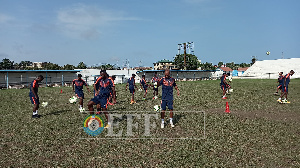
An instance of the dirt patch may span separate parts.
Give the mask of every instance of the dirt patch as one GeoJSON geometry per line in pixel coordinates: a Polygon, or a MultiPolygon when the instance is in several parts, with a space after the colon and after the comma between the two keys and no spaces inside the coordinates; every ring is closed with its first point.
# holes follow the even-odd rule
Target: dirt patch
{"type": "MultiPolygon", "coordinates": [[[[274,121],[289,122],[300,122],[300,113],[294,112],[289,112],[274,110],[267,111],[263,110],[259,111],[260,110],[252,111],[247,111],[231,110],[230,115],[235,115],[242,118],[254,119],[261,118],[274,121]]],[[[208,109],[204,111],[207,112],[208,114],[210,113],[226,114],[228,113],[225,113],[225,109],[208,109]]]]}

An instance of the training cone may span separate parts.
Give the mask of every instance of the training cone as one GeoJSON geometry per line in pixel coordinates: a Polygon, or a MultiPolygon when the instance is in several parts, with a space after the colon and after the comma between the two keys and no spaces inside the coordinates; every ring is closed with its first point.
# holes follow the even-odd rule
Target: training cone
{"type": "Polygon", "coordinates": [[[62,88],[60,92],[61,94],[62,92],[62,88]]]}
{"type": "Polygon", "coordinates": [[[226,102],[226,108],[225,112],[228,113],[230,113],[229,106],[228,102],[226,102]]]}

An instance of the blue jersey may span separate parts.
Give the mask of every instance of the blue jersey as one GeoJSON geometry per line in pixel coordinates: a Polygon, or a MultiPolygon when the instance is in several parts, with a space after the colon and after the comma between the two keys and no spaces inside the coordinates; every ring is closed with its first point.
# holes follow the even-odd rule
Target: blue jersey
{"type": "Polygon", "coordinates": [[[107,78],[105,79],[101,78],[96,84],[98,84],[100,89],[99,94],[101,96],[106,96],[110,94],[112,89],[113,86],[114,88],[114,84],[111,79],[107,78]]]}
{"type": "Polygon", "coordinates": [[[79,92],[83,91],[83,85],[87,86],[86,82],[84,80],[80,79],[81,80],[77,79],[74,79],[72,83],[74,85],[75,83],[75,92],[79,92]]]}
{"type": "Polygon", "coordinates": [[[173,87],[177,86],[175,80],[175,79],[170,77],[170,78],[163,77],[159,82],[162,87],[162,100],[173,100],[173,87]]]}
{"type": "Polygon", "coordinates": [[[143,79],[142,78],[140,82],[144,88],[147,87],[146,81],[143,79]]]}
{"type": "Polygon", "coordinates": [[[33,80],[30,85],[30,90],[29,94],[32,98],[34,95],[32,92],[32,87],[34,91],[37,95],[38,91],[38,87],[39,87],[38,81],[34,80],[33,80]]]}
{"type": "Polygon", "coordinates": [[[226,81],[226,75],[224,75],[221,77],[221,81],[220,85],[226,85],[227,84],[226,81]]]}
{"type": "Polygon", "coordinates": [[[284,76],[285,82],[285,86],[287,87],[290,81],[290,74],[289,73],[284,76]]]}
{"type": "Polygon", "coordinates": [[[129,78],[127,83],[129,84],[129,89],[134,89],[135,80],[132,76],[131,78],[129,78]]]}
{"type": "Polygon", "coordinates": [[[283,85],[284,81],[284,76],[280,75],[278,79],[279,84],[283,85]]]}

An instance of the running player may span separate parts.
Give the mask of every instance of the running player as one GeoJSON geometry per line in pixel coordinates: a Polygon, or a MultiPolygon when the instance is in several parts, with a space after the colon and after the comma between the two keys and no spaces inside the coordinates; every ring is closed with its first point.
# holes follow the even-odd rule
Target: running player
{"type": "Polygon", "coordinates": [[[167,69],[165,71],[165,77],[161,78],[161,79],[158,84],[158,86],[162,85],[162,94],[161,107],[162,111],[161,112],[161,128],[164,128],[164,120],[166,108],[167,105],[170,112],[170,123],[171,127],[175,127],[173,123],[173,88],[174,86],[177,91],[177,92],[178,97],[180,93],[174,78],[170,77],[170,71],[171,70],[167,69]]]}
{"type": "MultiPolygon", "coordinates": [[[[101,73],[101,78],[97,84],[99,84],[99,90],[96,91],[97,95],[97,96],[90,100],[87,106],[90,112],[90,114],[94,114],[93,104],[94,105],[100,104],[101,108],[101,109],[105,115],[106,118],[108,123],[107,122],[107,126],[104,128],[107,128],[111,126],[111,123],[108,112],[107,111],[107,107],[109,96],[112,89],[114,93],[115,91],[115,87],[113,84],[112,80],[108,78],[108,76],[105,70],[101,70],[100,75],[101,73]]],[[[98,115],[101,113],[99,112],[95,113],[98,115]]],[[[115,95],[113,95],[113,98],[115,98],[115,95]]]]}
{"type": "MultiPolygon", "coordinates": [[[[283,72],[279,72],[279,74],[278,81],[276,81],[280,84],[278,84],[276,92],[275,91],[274,95],[278,95],[278,91],[279,89],[282,90],[283,83],[284,79],[283,72]]],[[[282,100],[280,98],[277,100],[282,100]]]]}
{"type": "Polygon", "coordinates": [[[32,104],[34,104],[33,111],[32,119],[33,118],[40,118],[40,115],[38,115],[38,111],[40,102],[39,103],[38,89],[39,85],[38,82],[40,82],[45,78],[41,75],[39,75],[36,79],[31,82],[29,94],[30,99],[32,104]]]}
{"type": "Polygon", "coordinates": [[[157,99],[158,93],[158,86],[157,85],[159,81],[159,77],[157,76],[157,72],[155,72],[154,75],[153,79],[152,77],[153,89],[153,99],[157,99]]]}
{"type": "Polygon", "coordinates": [[[278,102],[283,103],[289,103],[291,102],[287,101],[288,90],[288,86],[290,81],[290,77],[295,73],[292,69],[290,72],[291,73],[289,73],[284,76],[284,80],[282,88],[282,93],[280,97],[282,99],[284,95],[285,97],[285,99],[283,100],[281,100],[278,102]]]}
{"type": "Polygon", "coordinates": [[[228,83],[227,85],[226,78],[228,75],[229,74],[223,73],[223,76],[221,77],[221,81],[220,85],[223,92],[223,93],[222,99],[227,99],[226,94],[227,89],[231,88],[230,87],[230,86],[228,83]]]}
{"type": "Polygon", "coordinates": [[[135,84],[135,76],[137,75],[133,74],[132,73],[132,77],[128,79],[128,81],[126,85],[126,92],[127,90],[128,84],[129,86],[130,93],[132,94],[130,105],[131,104],[137,103],[134,101],[134,99],[135,88],[137,88],[135,84]]]}
{"type": "MultiPolygon", "coordinates": [[[[116,104],[116,96],[115,97],[114,99],[113,96],[114,95],[116,95],[116,94],[116,90],[115,92],[112,90],[111,90],[109,99],[108,103],[109,105],[113,105],[116,104]]],[[[108,78],[111,79],[112,83],[113,81],[113,86],[115,86],[114,81],[116,78],[116,76],[114,75],[108,78]]]]}
{"type": "Polygon", "coordinates": [[[145,75],[142,75],[142,78],[140,82],[141,90],[142,88],[145,92],[143,99],[144,100],[146,100],[147,91],[148,85],[146,82],[145,77],[145,75]]]}
{"type": "Polygon", "coordinates": [[[80,111],[83,107],[83,102],[84,96],[83,89],[83,85],[85,85],[88,91],[91,93],[92,92],[88,89],[90,88],[88,87],[86,82],[80,78],[83,76],[80,74],[78,74],[78,79],[74,79],[72,83],[73,91],[79,99],[79,109],[80,111]]]}

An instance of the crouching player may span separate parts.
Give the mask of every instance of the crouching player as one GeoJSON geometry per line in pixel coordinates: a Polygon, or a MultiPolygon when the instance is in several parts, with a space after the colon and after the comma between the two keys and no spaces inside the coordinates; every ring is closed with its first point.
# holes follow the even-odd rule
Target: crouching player
{"type": "Polygon", "coordinates": [[[83,107],[83,98],[84,100],[83,85],[85,85],[86,86],[88,91],[91,93],[92,92],[88,89],[90,88],[88,87],[86,82],[80,78],[83,76],[80,74],[78,74],[78,79],[74,79],[72,83],[73,91],[79,99],[79,109],[80,111],[83,107]]]}
{"type": "Polygon", "coordinates": [[[146,100],[147,91],[148,85],[146,82],[145,77],[145,75],[142,75],[142,78],[140,82],[141,89],[145,91],[145,93],[143,99],[144,100],[146,100]]]}
{"type": "Polygon", "coordinates": [[[282,88],[282,94],[281,94],[279,103],[289,103],[291,102],[287,101],[288,90],[288,86],[290,81],[290,77],[295,73],[292,69],[290,72],[291,73],[289,73],[284,76],[284,80],[282,88]],[[285,99],[283,101],[282,99],[285,95],[285,99]]]}
{"type": "MultiPolygon", "coordinates": [[[[278,91],[279,89],[282,90],[283,83],[284,79],[283,72],[280,72],[279,75],[278,81],[276,81],[280,84],[278,84],[276,92],[275,91],[274,95],[278,95],[278,91]]],[[[281,100],[279,97],[278,101],[281,100]]]]}
{"type": "Polygon", "coordinates": [[[230,86],[226,81],[226,77],[228,77],[228,74],[224,73],[223,74],[222,78],[221,76],[221,81],[220,85],[223,92],[222,100],[223,99],[227,99],[226,95],[226,91],[231,88],[230,87],[230,86]]]}
{"type": "Polygon", "coordinates": [[[32,104],[34,104],[33,111],[32,119],[33,118],[40,118],[40,115],[38,115],[39,103],[40,105],[39,101],[38,90],[39,85],[38,82],[40,82],[45,78],[41,75],[39,75],[36,79],[31,82],[29,94],[30,99],[32,104]]]}
{"type": "Polygon", "coordinates": [[[164,120],[166,108],[167,105],[170,112],[170,123],[171,127],[175,127],[173,123],[173,88],[174,86],[177,91],[177,92],[178,97],[180,93],[174,78],[170,77],[170,71],[171,70],[167,69],[165,71],[165,77],[161,78],[161,79],[158,84],[160,86],[161,84],[162,88],[162,92],[161,109],[162,109],[161,114],[161,128],[164,128],[164,120]]]}
{"type": "MultiPolygon", "coordinates": [[[[100,104],[102,112],[104,113],[107,121],[108,122],[106,127],[104,128],[107,128],[111,126],[111,123],[107,109],[108,100],[112,89],[115,94],[115,87],[112,82],[111,79],[109,79],[107,74],[105,70],[101,70],[100,75],[101,73],[101,78],[97,84],[99,84],[99,90],[96,91],[97,95],[89,101],[88,105],[87,105],[90,112],[90,114],[94,114],[93,104],[94,105],[100,104]]],[[[101,113],[99,112],[95,113],[98,115],[101,113]]],[[[113,95],[113,98],[115,98],[115,95],[113,95]]]]}

